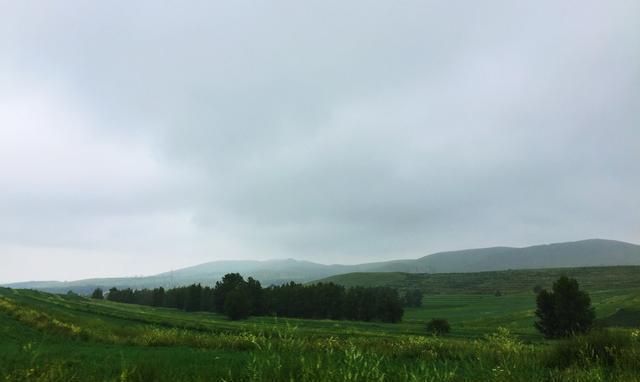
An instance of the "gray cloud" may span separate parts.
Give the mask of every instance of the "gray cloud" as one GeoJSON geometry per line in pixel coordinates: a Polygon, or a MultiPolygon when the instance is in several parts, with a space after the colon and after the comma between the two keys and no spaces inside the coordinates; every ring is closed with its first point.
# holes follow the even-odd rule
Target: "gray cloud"
{"type": "MultiPolygon", "coordinates": [[[[0,123],[5,140],[0,152],[0,238],[13,259],[22,254],[35,265],[45,257],[48,265],[36,275],[71,278],[101,273],[148,273],[212,259],[294,257],[326,262],[351,262],[417,256],[437,250],[490,245],[519,245],[595,237],[640,241],[640,202],[635,194],[640,187],[640,68],[639,5],[634,2],[537,2],[528,4],[498,1],[483,4],[434,2],[344,2],[216,3],[196,1],[176,6],[151,2],[37,4],[4,2],[0,25],[0,123]],[[98,259],[106,252],[123,254],[120,266],[100,269],[56,263],[49,246],[98,259]]],[[[17,259],[0,279],[15,280],[31,276],[17,259]]]]}

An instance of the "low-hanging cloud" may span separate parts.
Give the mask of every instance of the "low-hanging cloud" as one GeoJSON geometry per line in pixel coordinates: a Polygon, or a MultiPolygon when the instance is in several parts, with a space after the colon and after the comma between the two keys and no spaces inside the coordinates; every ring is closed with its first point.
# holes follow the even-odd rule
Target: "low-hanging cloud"
{"type": "Polygon", "coordinates": [[[0,272],[0,281],[159,272],[171,268],[215,259],[292,257],[323,262],[354,262],[419,256],[438,250],[494,245],[520,245],[598,237],[640,242],[640,168],[640,40],[639,3],[619,1],[513,3],[505,0],[486,3],[416,2],[191,2],[179,4],[136,2],[37,4],[30,2],[2,2],[0,23],[0,253],[9,260],[0,272]]]}

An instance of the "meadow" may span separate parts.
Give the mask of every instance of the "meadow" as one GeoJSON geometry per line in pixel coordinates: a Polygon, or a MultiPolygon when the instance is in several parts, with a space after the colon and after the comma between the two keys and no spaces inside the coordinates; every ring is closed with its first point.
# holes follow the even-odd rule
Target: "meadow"
{"type": "Polygon", "coordinates": [[[345,286],[386,286],[398,289],[417,288],[430,295],[439,294],[493,294],[498,290],[503,294],[524,294],[531,293],[534,287],[550,288],[553,282],[563,275],[576,279],[582,288],[590,292],[640,288],[640,266],[605,266],[595,267],[526,269],[457,273],[414,273],[392,272],[358,272],[336,275],[319,281],[333,282],[345,286]]]}
{"type": "Polygon", "coordinates": [[[267,381],[547,381],[640,381],[640,332],[635,325],[640,305],[640,288],[590,290],[601,326],[609,325],[608,319],[613,317],[617,327],[572,340],[546,340],[533,329],[534,294],[530,291],[497,296],[490,294],[447,294],[425,295],[422,308],[407,308],[402,323],[365,322],[254,317],[244,321],[232,321],[213,313],[188,313],[172,309],[150,307],[95,300],[73,295],[55,295],[35,291],[0,288],[0,381],[267,381]],[[436,317],[446,318],[452,324],[452,333],[438,338],[425,332],[425,322],[436,317]],[[619,324],[620,312],[624,312],[625,321],[619,324]]]}

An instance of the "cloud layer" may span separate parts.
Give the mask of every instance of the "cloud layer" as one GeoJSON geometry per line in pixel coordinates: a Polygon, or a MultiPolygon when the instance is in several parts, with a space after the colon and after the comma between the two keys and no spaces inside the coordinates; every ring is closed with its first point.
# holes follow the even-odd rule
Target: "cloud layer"
{"type": "Polygon", "coordinates": [[[0,19],[0,254],[6,264],[0,269],[0,281],[151,273],[213,259],[294,257],[322,262],[354,262],[419,256],[438,250],[495,245],[519,245],[599,237],[640,242],[640,36],[640,6],[636,1],[538,2],[527,4],[499,1],[482,4],[442,2],[235,2],[193,2],[178,4],[135,2],[40,4],[25,2],[2,2],[0,19]]]}

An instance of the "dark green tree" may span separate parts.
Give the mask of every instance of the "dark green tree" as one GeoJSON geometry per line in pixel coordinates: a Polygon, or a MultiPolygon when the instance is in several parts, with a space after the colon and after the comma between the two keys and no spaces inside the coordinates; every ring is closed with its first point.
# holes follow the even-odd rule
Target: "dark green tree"
{"type": "Polygon", "coordinates": [[[165,306],[165,291],[163,287],[159,287],[161,288],[155,288],[152,293],[152,302],[153,306],[160,307],[165,306]]]}
{"type": "Polygon", "coordinates": [[[231,291],[226,295],[226,299],[224,305],[224,312],[230,320],[239,320],[249,318],[251,306],[249,296],[245,288],[238,288],[231,291]]]}
{"type": "Polygon", "coordinates": [[[119,294],[119,290],[117,288],[113,287],[111,288],[110,288],[107,296],[107,300],[112,301],[118,301],[119,294]]]}
{"type": "Polygon", "coordinates": [[[202,300],[201,309],[204,311],[209,311],[209,312],[214,310],[214,289],[211,288],[207,286],[205,286],[202,290],[202,300]]]}
{"type": "Polygon", "coordinates": [[[250,304],[250,311],[251,315],[257,315],[257,316],[265,314],[264,294],[263,289],[259,281],[252,278],[253,277],[248,277],[245,287],[249,298],[250,304]]]}
{"type": "Polygon", "coordinates": [[[93,299],[103,300],[104,298],[103,292],[101,288],[96,288],[93,292],[91,296],[92,300],[93,299]]]}
{"type": "Polygon", "coordinates": [[[214,308],[216,312],[224,313],[224,307],[226,299],[228,293],[244,285],[246,282],[242,276],[238,273],[229,273],[224,276],[221,281],[216,282],[213,294],[214,298],[214,308]]]}
{"type": "Polygon", "coordinates": [[[383,322],[394,323],[399,322],[403,315],[404,311],[402,307],[402,302],[396,290],[391,288],[384,288],[377,288],[376,292],[376,296],[378,311],[376,316],[380,318],[383,322]]]}
{"type": "Polygon", "coordinates": [[[200,284],[192,284],[186,288],[186,294],[184,310],[187,311],[197,311],[201,310],[201,306],[202,304],[201,300],[202,294],[202,288],[200,284]]]}
{"type": "Polygon", "coordinates": [[[537,296],[537,307],[535,314],[539,320],[535,322],[535,326],[546,338],[559,338],[588,332],[591,328],[595,319],[595,311],[591,304],[591,300],[589,296],[586,292],[580,290],[577,280],[562,276],[553,284],[551,292],[544,290],[540,291],[537,296]]]}
{"type": "Polygon", "coordinates": [[[557,320],[555,312],[555,307],[554,294],[544,289],[537,294],[536,301],[537,307],[535,314],[539,320],[534,323],[535,328],[548,338],[556,337],[557,328],[557,320]]]}

